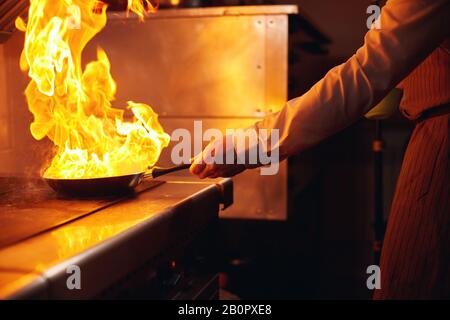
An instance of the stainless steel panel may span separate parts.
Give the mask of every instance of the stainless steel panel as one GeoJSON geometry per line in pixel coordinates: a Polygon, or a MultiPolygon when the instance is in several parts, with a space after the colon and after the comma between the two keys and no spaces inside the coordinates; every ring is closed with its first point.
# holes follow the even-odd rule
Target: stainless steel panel
{"type": "Polygon", "coordinates": [[[31,135],[29,127],[33,119],[32,115],[28,108],[24,93],[26,87],[29,82],[29,78],[27,74],[21,71],[19,67],[19,61],[24,42],[24,36],[22,32],[15,31],[5,43],[0,44],[0,119],[1,123],[0,130],[0,176],[23,176],[38,177],[46,163],[49,161],[52,148],[51,143],[47,140],[37,142],[31,135]]]}
{"type": "Polygon", "coordinates": [[[266,75],[266,81],[265,112],[269,112],[278,111],[285,103],[287,98],[288,68],[288,16],[284,15],[275,15],[273,16],[267,16],[266,23],[266,63],[265,67],[266,75]]]}
{"type": "MultiPolygon", "coordinates": [[[[209,17],[232,16],[236,16],[267,15],[285,15],[298,13],[298,7],[295,5],[257,5],[253,6],[248,5],[244,6],[225,6],[221,7],[217,6],[212,7],[192,8],[187,8],[164,10],[158,10],[155,14],[151,14],[146,17],[149,19],[172,18],[183,18],[188,17],[192,18],[197,17],[209,17]]],[[[127,14],[122,12],[110,14],[110,19],[123,18],[133,14],[127,14]]]]}
{"type": "Polygon", "coordinates": [[[0,121],[2,125],[0,127],[0,153],[7,151],[11,147],[10,140],[9,128],[10,124],[9,117],[9,111],[7,107],[7,103],[6,99],[7,95],[6,88],[6,70],[5,66],[6,64],[6,60],[4,50],[4,45],[0,45],[0,121]]]}
{"type": "Polygon", "coordinates": [[[101,33],[90,43],[85,56],[86,60],[94,59],[97,46],[104,48],[111,61],[113,75],[118,85],[116,105],[121,106],[130,100],[148,103],[161,115],[176,116],[218,116],[255,117],[270,109],[279,109],[284,103],[286,98],[287,76],[287,16],[238,16],[149,19],[142,23],[135,19],[112,19],[101,33]]]}
{"type": "Polygon", "coordinates": [[[29,128],[32,118],[27,106],[24,94],[25,89],[29,80],[27,75],[20,70],[19,65],[19,61],[24,39],[23,34],[19,32],[15,32],[7,42],[0,45],[0,109],[2,124],[2,131],[6,132],[6,136],[0,139],[5,143],[0,146],[0,174],[22,175],[34,173],[37,176],[44,161],[42,144],[39,145],[32,137],[29,128]]]}

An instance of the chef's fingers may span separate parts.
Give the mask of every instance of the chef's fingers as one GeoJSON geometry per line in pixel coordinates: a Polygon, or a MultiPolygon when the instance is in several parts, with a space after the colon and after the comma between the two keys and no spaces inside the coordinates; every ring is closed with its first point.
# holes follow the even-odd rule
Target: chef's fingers
{"type": "Polygon", "coordinates": [[[199,176],[198,177],[203,179],[207,177],[211,174],[213,164],[208,164],[208,163],[204,158],[204,153],[201,153],[195,157],[190,167],[190,172],[195,175],[199,176]]]}
{"type": "Polygon", "coordinates": [[[202,163],[198,164],[194,163],[192,163],[189,169],[189,170],[192,174],[197,175],[201,173],[204,169],[206,165],[207,164],[202,163]]]}
{"type": "Polygon", "coordinates": [[[206,164],[205,168],[198,174],[199,178],[204,179],[209,177],[215,174],[216,173],[218,168],[216,164],[212,163],[213,164],[206,164]]]}
{"type": "Polygon", "coordinates": [[[225,165],[221,164],[223,165],[217,165],[208,177],[209,178],[215,178],[224,177],[228,175],[232,167],[232,165],[225,165]]]}

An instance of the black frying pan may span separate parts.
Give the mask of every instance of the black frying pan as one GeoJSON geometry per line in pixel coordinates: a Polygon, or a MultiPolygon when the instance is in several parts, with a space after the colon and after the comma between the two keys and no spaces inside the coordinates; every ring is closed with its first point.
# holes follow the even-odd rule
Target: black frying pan
{"type": "Polygon", "coordinates": [[[167,168],[154,167],[148,172],[144,172],[133,174],[120,176],[99,178],[73,179],[60,179],[44,178],[44,179],[52,189],[59,193],[75,196],[85,197],[104,196],[121,194],[126,193],[131,191],[145,179],[153,179],[164,175],[173,172],[189,168],[191,164],[184,164],[167,168]]]}

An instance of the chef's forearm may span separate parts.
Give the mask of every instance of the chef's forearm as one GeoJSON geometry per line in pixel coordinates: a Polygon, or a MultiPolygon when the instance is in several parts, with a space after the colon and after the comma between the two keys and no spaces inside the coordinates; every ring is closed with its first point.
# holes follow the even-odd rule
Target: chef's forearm
{"type": "MultiPolygon", "coordinates": [[[[291,100],[277,113],[266,117],[256,124],[257,129],[278,129],[280,138],[278,144],[280,155],[282,159],[298,151],[305,150],[337,132],[358,119],[367,107],[358,112],[346,107],[355,100],[369,101],[371,93],[368,89],[354,92],[350,84],[345,78],[359,79],[359,83],[364,82],[366,78],[361,69],[353,66],[358,63],[354,56],[349,61],[329,71],[325,78],[316,83],[308,92],[300,97],[291,100]]],[[[272,144],[272,148],[277,146],[272,144]]]]}

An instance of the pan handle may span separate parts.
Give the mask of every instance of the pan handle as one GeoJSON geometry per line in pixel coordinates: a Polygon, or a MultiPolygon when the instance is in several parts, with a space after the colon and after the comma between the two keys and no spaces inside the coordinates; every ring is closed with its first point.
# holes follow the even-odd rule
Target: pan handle
{"type": "Polygon", "coordinates": [[[182,170],[187,169],[190,167],[190,164],[183,164],[175,166],[165,168],[157,167],[153,167],[150,174],[152,178],[156,178],[170,173],[182,170]]]}

